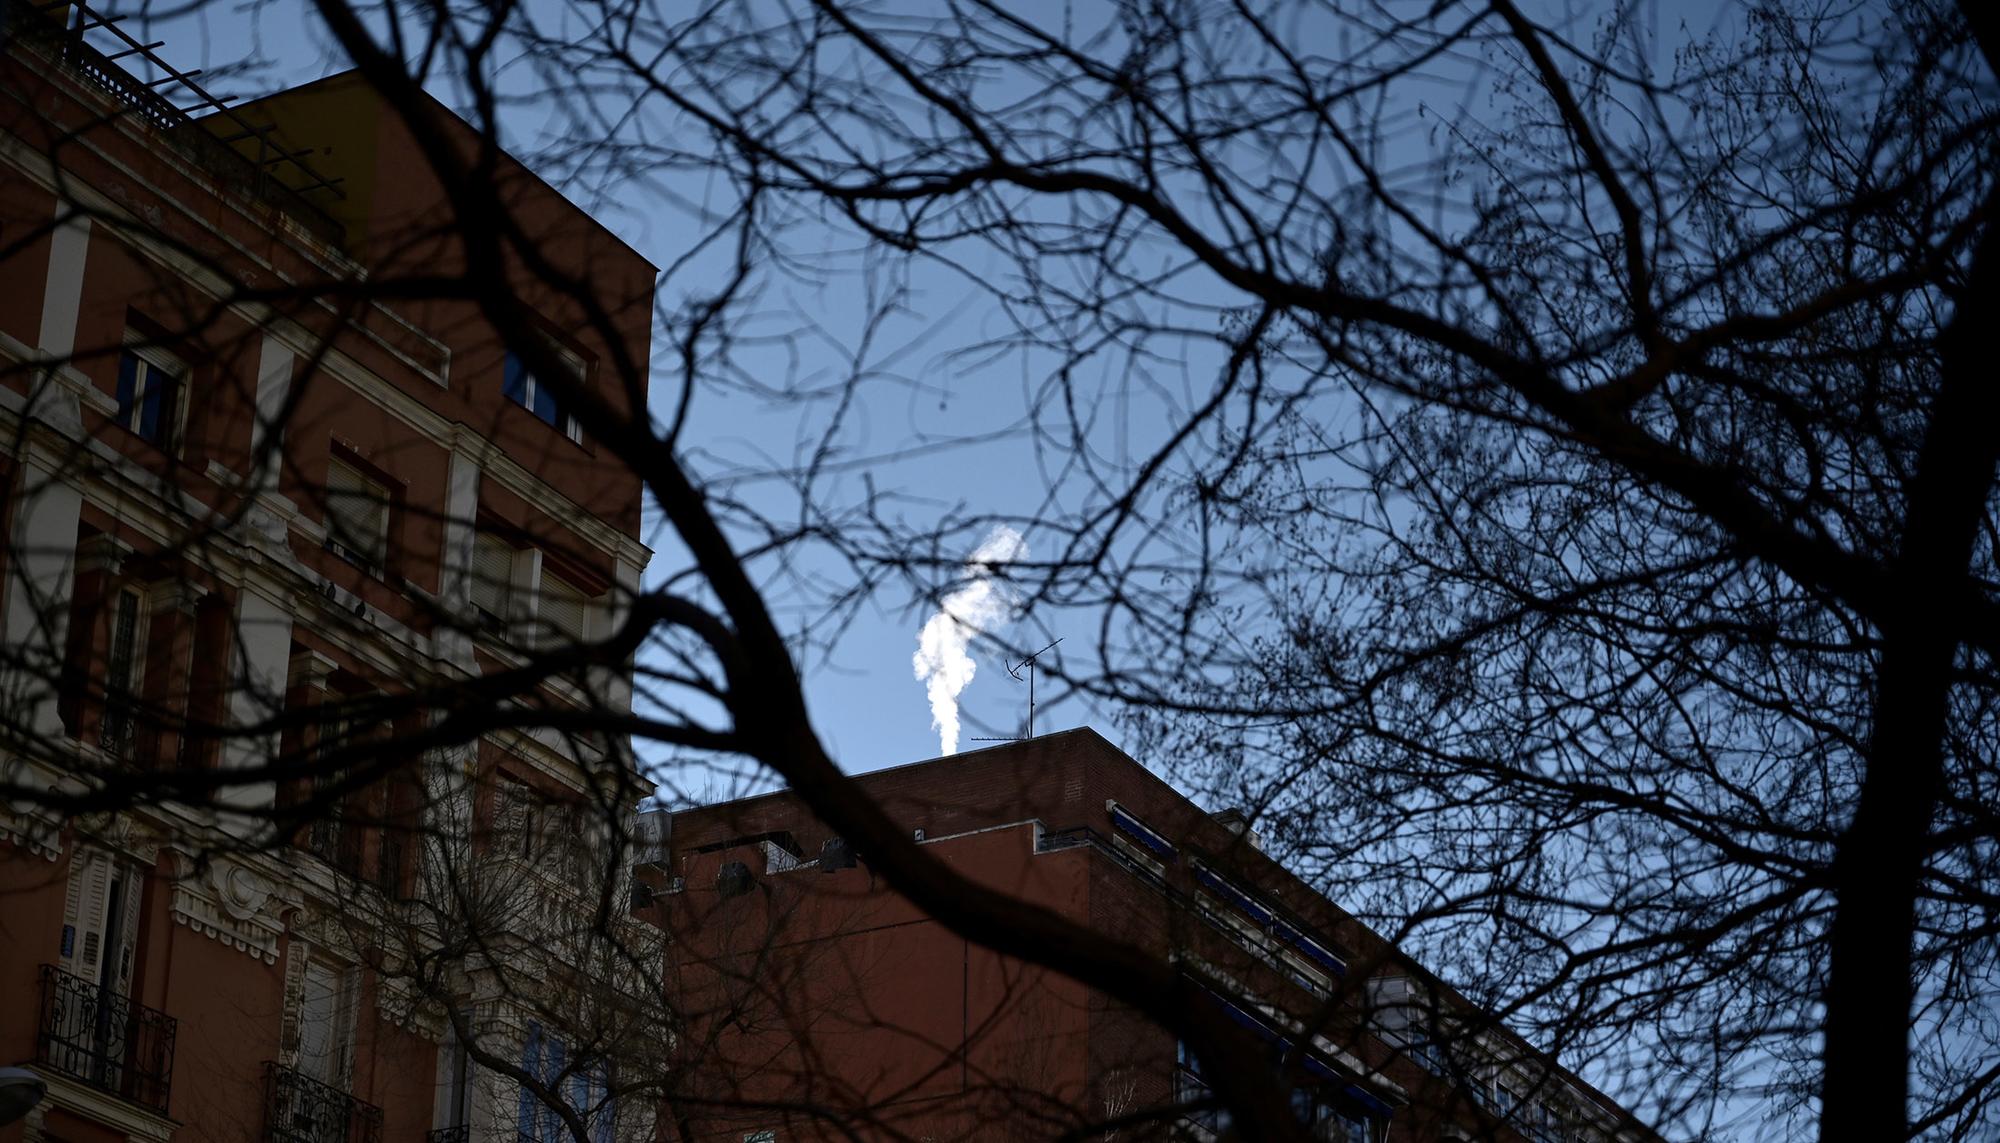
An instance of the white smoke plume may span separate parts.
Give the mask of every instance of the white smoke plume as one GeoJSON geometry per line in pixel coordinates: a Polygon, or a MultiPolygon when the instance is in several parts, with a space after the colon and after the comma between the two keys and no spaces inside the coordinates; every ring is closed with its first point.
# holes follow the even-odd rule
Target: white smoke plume
{"type": "Polygon", "coordinates": [[[918,636],[919,648],[912,658],[915,679],[926,684],[935,729],[940,732],[940,753],[946,755],[957,753],[960,728],[958,697],[973,679],[977,666],[966,650],[974,637],[1009,618],[1015,602],[1007,584],[994,578],[995,567],[1024,558],[1028,550],[1023,536],[1002,524],[993,528],[968,558],[965,568],[969,581],[940,599],[939,610],[926,621],[918,636]]]}

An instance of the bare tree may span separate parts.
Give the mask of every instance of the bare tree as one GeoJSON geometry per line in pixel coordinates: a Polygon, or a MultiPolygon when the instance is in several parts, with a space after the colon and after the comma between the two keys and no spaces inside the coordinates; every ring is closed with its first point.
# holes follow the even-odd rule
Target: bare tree
{"type": "MultiPolygon", "coordinates": [[[[331,39],[405,127],[449,205],[384,266],[267,282],[195,249],[216,288],[179,310],[178,345],[217,324],[216,295],[337,335],[364,325],[367,302],[458,304],[492,330],[656,503],[677,560],[650,591],[620,584],[615,621],[585,641],[511,632],[517,653],[476,678],[419,674],[352,691],[353,727],[389,727],[411,755],[515,731],[646,742],[669,762],[750,760],[783,778],[912,900],[969,939],[1068,974],[1182,1034],[1250,1136],[1296,1136],[1283,1088],[1178,968],[977,886],[933,862],[839,771],[807,717],[800,662],[835,645],[864,602],[948,577],[988,514],[926,511],[863,478],[906,443],[858,454],[851,415],[886,377],[876,336],[922,288],[955,281],[1008,323],[964,339],[942,369],[1010,358],[1033,375],[1023,436],[1047,463],[1046,500],[1021,527],[1039,558],[1012,571],[1040,623],[1091,615],[1097,648],[1061,668],[1076,691],[1124,708],[1200,782],[1257,808],[1270,831],[1503,1014],[1529,1019],[1559,1053],[1614,1053],[1619,1084],[1691,1129],[1770,1089],[1829,1136],[1973,1135],[1991,1123],[1993,476],[1992,396],[1977,378],[1977,321],[1991,305],[1992,26],[1972,12],[1751,4],[1710,32],[1656,33],[1654,9],[1619,5],[1582,28],[1501,2],[1401,14],[1369,4],[1124,4],[1047,20],[976,0],[921,14],[849,4],[372,8],[318,0],[331,39]],[[506,108],[529,95],[563,123],[544,167],[617,194],[697,175],[712,189],[662,294],[669,396],[645,418],[648,365],[628,352],[631,292],[554,258],[504,187],[506,108]],[[771,380],[750,351],[766,287],[851,274],[873,287],[833,382],[771,380]],[[795,463],[731,471],[695,440],[702,402],[745,391],[800,403],[809,431],[795,463]],[[604,350],[600,386],[581,386],[536,312],[549,297],[604,350]],[[637,702],[589,699],[635,654],[637,702]],[[469,135],[423,93],[446,81],[464,97],[469,135]]],[[[188,801],[240,812],[244,787],[295,787],[239,844],[262,849],[343,812],[399,820],[379,791],[408,762],[270,692],[247,722],[200,704],[270,684],[250,677],[148,695],[72,677],[61,693],[181,740],[281,744],[234,767],[108,765],[57,788],[5,773],[6,797],[54,813],[188,801]]],[[[13,708],[18,752],[75,768],[36,714],[52,691],[13,708]]],[[[614,747],[593,802],[615,837],[635,795],[614,747]]],[[[53,639],[14,662],[16,678],[57,679],[75,656],[53,639]]]]}
{"type": "MultiPolygon", "coordinates": [[[[1833,1135],[1975,1134],[1990,1124],[1992,479],[1988,389],[1970,376],[1989,295],[1992,30],[1983,17],[1932,4],[1888,14],[1836,6],[1749,4],[1707,31],[1655,32],[1661,13],[1633,5],[1573,27],[1502,2],[1396,16],[1367,5],[1148,5],[1051,20],[971,1],[934,17],[828,3],[776,9],[723,7],[669,23],[616,22],[645,43],[543,41],[547,55],[626,72],[620,92],[704,129],[740,187],[742,248],[778,252],[791,203],[906,259],[907,281],[961,274],[1014,321],[960,360],[1013,353],[1041,379],[1030,406],[1051,478],[1044,512],[1018,525],[1043,556],[1027,579],[1044,620],[1088,607],[1101,618],[1099,655],[1067,673],[1080,689],[1139,710],[1192,774],[1261,807],[1298,853],[1375,890],[1373,915],[1405,928],[1570,1052],[1632,1046],[1625,1070],[1665,1116],[1698,1128],[1753,1094],[1833,1135]]],[[[796,490],[844,559],[881,569],[939,550],[936,527],[872,509],[862,527],[824,465],[797,469],[796,490]]]]}

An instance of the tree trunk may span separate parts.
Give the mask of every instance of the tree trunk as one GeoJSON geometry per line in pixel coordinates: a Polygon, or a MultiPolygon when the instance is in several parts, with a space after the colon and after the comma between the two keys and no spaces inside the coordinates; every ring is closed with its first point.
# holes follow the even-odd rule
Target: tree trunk
{"type": "MultiPolygon", "coordinates": [[[[1965,291],[1942,338],[1942,384],[1930,415],[1906,502],[1904,532],[1895,565],[1895,613],[1880,624],[1883,643],[1865,776],[1854,820],[1839,843],[1834,869],[1837,900],[1829,951],[1820,1138],[1884,1140],[1907,1138],[1916,899],[1926,862],[1930,825],[1945,784],[1944,733],[1958,639],[1953,605],[1973,590],[1967,574],[1978,526],[1991,493],[2000,442],[2000,411],[1983,331],[1992,329],[2000,307],[2000,234],[1990,223],[1977,248],[1965,291]]],[[[2000,209],[2000,191],[1984,203],[1988,220],[2000,209]]]]}

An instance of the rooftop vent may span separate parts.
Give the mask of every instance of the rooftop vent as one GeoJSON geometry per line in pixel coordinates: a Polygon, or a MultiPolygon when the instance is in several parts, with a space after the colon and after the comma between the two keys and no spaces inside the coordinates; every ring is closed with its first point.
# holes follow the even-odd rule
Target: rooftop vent
{"type": "Polygon", "coordinates": [[[631,835],[634,864],[664,869],[670,865],[669,849],[671,814],[664,810],[647,810],[639,813],[634,820],[631,835]]]}

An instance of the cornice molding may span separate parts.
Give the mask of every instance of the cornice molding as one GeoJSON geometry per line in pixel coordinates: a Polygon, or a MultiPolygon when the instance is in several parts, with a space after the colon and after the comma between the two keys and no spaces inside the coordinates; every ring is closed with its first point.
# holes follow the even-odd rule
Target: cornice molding
{"type": "Polygon", "coordinates": [[[242,864],[221,857],[208,862],[205,871],[174,882],[172,914],[176,922],[273,966],[279,957],[279,939],[285,929],[275,886],[268,878],[242,864]]]}
{"type": "Polygon", "coordinates": [[[48,1085],[45,1100],[36,1110],[44,1114],[47,1107],[59,1108],[90,1121],[108,1126],[135,1143],[146,1140],[167,1143],[181,1123],[48,1069],[39,1069],[36,1074],[48,1085]]]}

